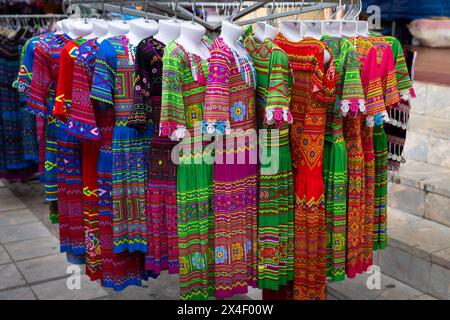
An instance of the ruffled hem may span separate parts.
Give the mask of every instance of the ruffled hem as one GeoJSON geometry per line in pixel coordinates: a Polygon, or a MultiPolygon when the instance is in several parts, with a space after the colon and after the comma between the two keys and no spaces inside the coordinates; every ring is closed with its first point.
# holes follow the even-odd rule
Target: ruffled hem
{"type": "Polygon", "coordinates": [[[230,134],[231,130],[231,128],[230,121],[226,120],[221,120],[213,121],[203,120],[202,123],[202,133],[204,134],[215,135],[213,134],[222,135],[226,135],[230,134]]]}
{"type": "Polygon", "coordinates": [[[79,122],[75,120],[69,120],[67,124],[67,126],[66,131],[70,134],[76,137],[81,139],[92,140],[100,140],[101,138],[100,130],[97,126],[85,124],[79,122]]]}
{"type": "Polygon", "coordinates": [[[161,136],[165,136],[169,137],[172,141],[179,141],[179,140],[184,138],[187,130],[185,126],[181,125],[176,122],[170,121],[165,121],[160,123],[159,135],[161,136]]]}
{"type": "Polygon", "coordinates": [[[359,100],[354,99],[350,99],[350,100],[345,99],[340,101],[340,109],[341,115],[345,117],[346,116],[350,113],[350,115],[355,116],[359,113],[359,112],[364,114],[366,111],[365,100],[363,99],[357,99],[359,100]]]}
{"type": "Polygon", "coordinates": [[[264,121],[269,125],[273,125],[274,123],[277,128],[278,128],[284,123],[292,124],[293,120],[292,114],[291,113],[289,109],[285,109],[277,107],[273,107],[275,108],[267,108],[265,111],[265,116],[264,121]]]}

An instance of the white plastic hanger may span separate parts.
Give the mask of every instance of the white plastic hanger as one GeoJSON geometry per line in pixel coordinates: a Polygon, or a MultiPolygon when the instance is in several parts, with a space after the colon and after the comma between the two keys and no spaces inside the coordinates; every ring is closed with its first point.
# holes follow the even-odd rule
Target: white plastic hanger
{"type": "MultiPolygon", "coordinates": [[[[341,19],[342,23],[342,34],[344,37],[351,38],[357,36],[357,23],[356,18],[355,20],[356,15],[353,15],[354,10],[353,5],[354,4],[353,0],[351,0],[351,5],[350,10],[347,11],[341,19]]],[[[340,1],[340,6],[341,4],[341,0],[340,1]]]]}
{"type": "MultiPolygon", "coordinates": [[[[88,21],[87,17],[85,16],[85,18],[81,17],[78,19],[70,19],[70,23],[72,27],[71,31],[72,35],[68,34],[73,38],[83,37],[92,33],[93,29],[93,25],[91,21],[88,21]]],[[[82,8],[81,4],[82,4],[81,0],[80,1],[80,7],[79,5],[80,12],[80,16],[82,16],[82,8]]]]}
{"type": "MultiPolygon", "coordinates": [[[[318,20],[320,12],[321,11],[317,11],[317,13],[315,17],[311,20],[304,20],[302,21],[306,27],[305,37],[311,37],[317,39],[321,39],[324,33],[323,22],[323,21],[318,20]]],[[[323,0],[321,0],[321,5],[323,5],[323,0]]]]}

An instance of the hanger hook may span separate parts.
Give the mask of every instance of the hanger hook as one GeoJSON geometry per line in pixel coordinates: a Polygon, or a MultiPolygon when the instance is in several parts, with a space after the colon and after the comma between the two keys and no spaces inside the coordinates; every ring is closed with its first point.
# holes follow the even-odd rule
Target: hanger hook
{"type": "Polygon", "coordinates": [[[193,11],[192,18],[192,23],[196,22],[195,21],[196,9],[196,2],[197,1],[193,0],[192,7],[192,13],[193,11]]]}
{"type": "Polygon", "coordinates": [[[105,14],[104,4],[104,0],[102,0],[101,4],[102,12],[102,16],[106,15],[105,14]]]}
{"type": "Polygon", "coordinates": [[[120,11],[123,21],[124,24],[126,24],[125,15],[124,17],[123,10],[123,0],[121,0],[120,5],[120,11]]]}
{"type": "Polygon", "coordinates": [[[305,0],[302,0],[302,1],[299,13],[297,15],[296,20],[300,20],[299,17],[303,10],[304,6],[304,4],[305,0]]]}
{"type": "MultiPolygon", "coordinates": [[[[236,14],[240,12],[242,7],[242,4],[243,0],[241,0],[239,1],[238,10],[236,14]]],[[[230,22],[233,22],[234,20],[235,15],[234,13],[231,17],[230,22]]]]}
{"type": "Polygon", "coordinates": [[[317,20],[319,17],[320,13],[323,9],[323,0],[321,0],[320,7],[319,11],[318,9],[316,15],[313,20],[317,20]]]}
{"type": "Polygon", "coordinates": [[[178,21],[178,0],[175,1],[174,14],[174,20],[177,21],[178,21]]]}
{"type": "Polygon", "coordinates": [[[148,23],[148,0],[146,0],[145,3],[145,22],[148,23]]]}

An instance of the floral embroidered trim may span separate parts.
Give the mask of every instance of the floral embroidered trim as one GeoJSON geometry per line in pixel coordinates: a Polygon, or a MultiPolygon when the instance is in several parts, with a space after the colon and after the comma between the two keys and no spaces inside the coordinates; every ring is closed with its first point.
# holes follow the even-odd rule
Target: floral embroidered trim
{"type": "Polygon", "coordinates": [[[359,99],[356,101],[355,99],[349,100],[345,99],[340,101],[340,105],[341,115],[346,117],[349,112],[352,116],[356,116],[358,113],[358,111],[362,113],[366,112],[365,100],[363,99],[359,99]]]}
{"type": "Polygon", "coordinates": [[[292,114],[291,113],[289,109],[285,109],[278,107],[274,107],[270,108],[265,109],[265,122],[269,125],[275,124],[277,128],[279,128],[283,122],[283,121],[289,124],[292,124],[293,120],[292,114]]]}
{"type": "Polygon", "coordinates": [[[230,134],[231,130],[231,128],[230,121],[226,120],[222,120],[212,121],[203,120],[202,123],[202,133],[204,134],[208,134],[212,135],[216,133],[216,134],[221,135],[226,135],[230,134]]]}
{"type": "Polygon", "coordinates": [[[186,127],[175,122],[169,121],[165,122],[161,122],[160,124],[159,135],[161,136],[165,136],[169,137],[172,141],[178,141],[184,137],[187,131],[186,127]]]}
{"type": "Polygon", "coordinates": [[[374,120],[376,126],[377,124],[377,126],[382,124],[383,122],[383,117],[381,113],[377,113],[379,114],[374,115],[374,120]]]}
{"type": "Polygon", "coordinates": [[[381,125],[384,123],[382,122],[390,123],[390,118],[387,111],[382,111],[384,112],[379,113],[374,116],[375,121],[375,125],[381,125]]]}

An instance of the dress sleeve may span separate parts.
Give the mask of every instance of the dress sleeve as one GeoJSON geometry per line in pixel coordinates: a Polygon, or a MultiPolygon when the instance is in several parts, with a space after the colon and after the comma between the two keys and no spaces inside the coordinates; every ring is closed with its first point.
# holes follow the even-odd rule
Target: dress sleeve
{"type": "MultiPolygon", "coordinates": [[[[386,109],[389,109],[400,101],[400,96],[397,85],[397,80],[396,75],[395,64],[392,50],[390,46],[387,46],[383,55],[381,63],[381,72],[382,86],[383,90],[386,109]]],[[[385,114],[387,118],[387,112],[385,109],[385,114]]]]}
{"type": "Polygon", "coordinates": [[[160,127],[160,135],[169,137],[173,140],[177,140],[183,138],[186,130],[185,112],[184,108],[182,87],[183,81],[183,76],[180,57],[174,55],[170,48],[171,47],[166,47],[163,59],[162,93],[160,127]]]}
{"type": "Polygon", "coordinates": [[[29,39],[25,44],[22,50],[20,66],[18,74],[16,78],[13,83],[13,88],[17,89],[19,93],[28,93],[30,82],[31,84],[32,69],[34,54],[34,50],[33,39],[29,39]]]}
{"type": "Polygon", "coordinates": [[[365,104],[365,97],[360,74],[358,55],[356,50],[350,49],[343,62],[342,86],[342,97],[340,102],[341,114],[345,117],[348,113],[352,117],[356,116],[360,112],[365,112],[366,109],[365,104]]]}
{"type": "Polygon", "coordinates": [[[265,111],[265,121],[267,124],[271,124],[275,123],[278,128],[283,122],[292,123],[293,119],[289,108],[290,106],[290,73],[288,57],[282,50],[274,48],[269,65],[269,81],[265,111]]]}
{"type": "Polygon", "coordinates": [[[60,59],[60,65],[58,75],[58,81],[56,91],[56,96],[55,101],[52,112],[55,118],[66,123],[68,115],[68,104],[71,104],[70,96],[72,95],[70,90],[72,89],[73,71],[73,61],[70,55],[68,46],[71,46],[70,42],[64,46],[61,52],[60,59]]]}
{"type": "Polygon", "coordinates": [[[72,106],[68,122],[68,129],[71,134],[85,140],[97,140],[101,139],[100,131],[97,125],[94,109],[90,96],[91,87],[88,79],[89,67],[84,59],[79,56],[74,60],[74,69],[72,93],[72,106]]]}
{"type": "Polygon", "coordinates": [[[366,117],[366,125],[370,127],[376,123],[378,125],[381,119],[382,120],[381,116],[385,110],[385,107],[381,82],[380,71],[377,61],[377,53],[375,48],[371,48],[368,53],[361,70],[361,79],[365,95],[366,117]]]}
{"type": "Polygon", "coordinates": [[[91,92],[91,98],[101,103],[112,105],[114,104],[114,94],[116,82],[117,58],[116,52],[113,46],[108,40],[104,40],[101,44],[98,51],[96,59],[91,92]]]}
{"type": "Polygon", "coordinates": [[[43,117],[49,114],[46,100],[48,93],[48,91],[52,81],[52,61],[50,49],[42,41],[36,46],[34,54],[33,75],[31,82],[29,95],[25,107],[30,113],[43,117]]]}
{"type": "Polygon", "coordinates": [[[149,72],[151,69],[151,57],[147,56],[145,52],[145,47],[139,45],[136,51],[135,60],[135,69],[134,88],[133,105],[132,110],[129,115],[127,122],[127,126],[142,132],[146,130],[149,119],[150,119],[152,110],[150,96],[150,81],[149,72]]]}
{"type": "Polygon", "coordinates": [[[230,128],[229,112],[230,108],[229,90],[230,82],[231,64],[230,57],[225,50],[226,49],[215,44],[211,52],[209,71],[206,86],[205,109],[203,117],[203,124],[202,128],[203,133],[213,134],[215,133],[224,134],[226,128],[230,128]]]}
{"type": "Polygon", "coordinates": [[[394,56],[396,73],[397,84],[398,90],[403,100],[408,100],[412,94],[413,90],[412,82],[409,73],[405,57],[401,43],[394,37],[392,48],[394,56]]]}

